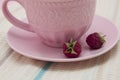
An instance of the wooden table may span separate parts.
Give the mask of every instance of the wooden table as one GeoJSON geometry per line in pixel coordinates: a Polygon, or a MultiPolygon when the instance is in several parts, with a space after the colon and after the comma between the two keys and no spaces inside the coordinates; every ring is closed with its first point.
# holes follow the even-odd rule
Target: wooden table
{"type": "MultiPolygon", "coordinates": [[[[6,41],[6,36],[7,32],[10,28],[12,25],[7,21],[3,15],[1,9],[0,11],[0,80],[120,80],[120,42],[111,50],[104,55],[101,56],[90,60],[80,62],[62,63],[53,63],[41,61],[34,60],[21,55],[12,50],[9,46],[6,41]]],[[[96,14],[100,15],[110,20],[118,26],[120,30],[120,0],[97,0],[97,3],[96,14]]],[[[25,17],[25,13],[23,8],[21,8],[21,6],[13,2],[9,7],[10,7],[10,11],[17,17],[20,19],[24,18],[25,17]]]]}

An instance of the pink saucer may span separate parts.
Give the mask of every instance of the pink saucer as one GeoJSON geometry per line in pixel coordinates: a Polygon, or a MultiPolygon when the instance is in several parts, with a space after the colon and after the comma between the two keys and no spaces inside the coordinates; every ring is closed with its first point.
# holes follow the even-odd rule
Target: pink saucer
{"type": "Polygon", "coordinates": [[[70,59],[65,57],[63,53],[62,54],[62,49],[56,48],[52,48],[45,45],[41,43],[39,39],[36,34],[19,29],[15,27],[12,27],[9,31],[7,37],[7,41],[11,48],[15,50],[17,52],[23,55],[34,59],[46,61],[59,62],[65,62],[80,61],[90,59],[101,55],[105,53],[114,47],[117,42],[118,42],[119,38],[119,32],[116,26],[109,21],[104,18],[103,18],[99,16],[95,16],[93,23],[90,29],[81,39],[81,43],[83,48],[82,51],[81,56],[77,58],[72,58],[70,59]],[[106,42],[102,48],[97,50],[90,50],[85,41],[87,35],[91,33],[93,33],[94,32],[100,32],[105,34],[106,36],[106,42]]]}

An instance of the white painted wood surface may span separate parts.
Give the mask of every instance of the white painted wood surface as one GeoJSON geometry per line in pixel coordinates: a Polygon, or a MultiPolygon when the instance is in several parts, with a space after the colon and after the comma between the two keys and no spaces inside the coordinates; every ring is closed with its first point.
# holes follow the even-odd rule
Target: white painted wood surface
{"type": "MultiPolygon", "coordinates": [[[[1,9],[0,11],[0,80],[120,80],[120,42],[111,50],[104,55],[101,56],[93,59],[81,62],[63,63],[53,63],[45,73],[43,69],[43,71],[41,77],[39,77],[39,74],[41,70],[45,66],[47,62],[34,60],[23,56],[13,51],[8,45],[5,39],[6,39],[6,36],[7,32],[12,25],[7,21],[3,15],[1,9]],[[36,78],[37,77],[39,78],[36,78]]],[[[100,15],[110,20],[117,25],[120,30],[120,0],[97,0],[97,3],[96,14],[100,15]]],[[[13,3],[9,5],[10,10],[14,15],[20,19],[26,18],[25,17],[25,12],[23,8],[21,8],[21,6],[16,3],[13,3]]]]}

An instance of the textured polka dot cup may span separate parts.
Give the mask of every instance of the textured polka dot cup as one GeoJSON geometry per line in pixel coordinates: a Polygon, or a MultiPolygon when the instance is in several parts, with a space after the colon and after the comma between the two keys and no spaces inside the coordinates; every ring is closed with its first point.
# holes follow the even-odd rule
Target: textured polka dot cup
{"type": "Polygon", "coordinates": [[[79,40],[82,35],[90,28],[94,15],[95,10],[96,0],[14,0],[15,1],[21,4],[24,8],[26,12],[28,20],[28,23],[23,22],[19,20],[13,16],[12,15],[9,11],[7,7],[8,2],[13,0],[11,0],[4,0],[2,8],[3,12],[5,16],[11,23],[17,27],[18,27],[27,31],[29,31],[35,33],[39,36],[40,40],[41,41],[45,44],[49,46],[56,47],[60,47],[62,46],[64,42],[68,41],[72,38],[76,40],[79,40]]]}

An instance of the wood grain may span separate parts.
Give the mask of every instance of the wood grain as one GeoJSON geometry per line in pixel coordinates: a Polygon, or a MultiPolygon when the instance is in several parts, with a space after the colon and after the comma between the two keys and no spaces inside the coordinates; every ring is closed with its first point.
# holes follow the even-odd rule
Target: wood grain
{"type": "MultiPolygon", "coordinates": [[[[104,55],[101,56],[90,60],[80,62],[64,63],[53,63],[50,67],[44,74],[40,80],[75,80],[73,79],[78,80],[120,80],[120,40],[117,45],[111,50],[104,55]]],[[[23,56],[13,51],[8,45],[6,41],[6,36],[7,32],[12,25],[12,24],[7,21],[3,15],[1,9],[0,12],[0,80],[34,80],[35,78],[41,70],[46,63],[47,62],[34,60],[23,56]]],[[[116,24],[120,31],[120,0],[97,0],[96,14],[100,15],[110,20],[114,23],[116,24]]],[[[9,6],[10,10],[18,19],[22,19],[26,17],[25,12],[23,8],[19,5],[15,3],[16,4],[10,4],[9,6]]]]}

